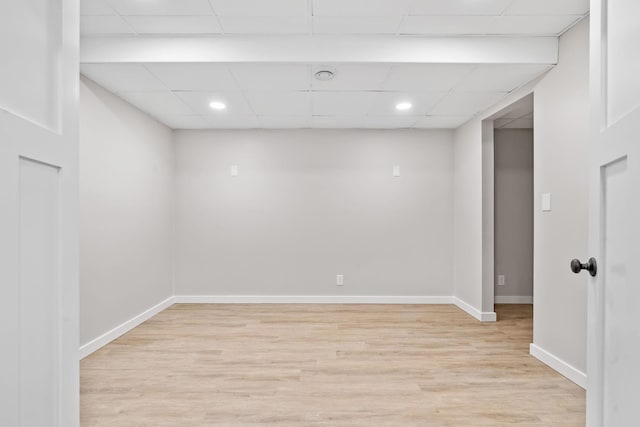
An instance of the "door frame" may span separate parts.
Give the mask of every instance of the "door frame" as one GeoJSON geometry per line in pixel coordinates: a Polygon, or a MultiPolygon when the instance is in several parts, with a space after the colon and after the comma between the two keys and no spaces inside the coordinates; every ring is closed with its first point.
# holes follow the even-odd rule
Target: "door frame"
{"type": "MultiPolygon", "coordinates": [[[[482,312],[495,312],[495,211],[495,166],[494,162],[495,148],[495,130],[494,121],[501,116],[514,104],[530,96],[535,104],[535,88],[531,87],[518,93],[516,97],[509,99],[509,103],[503,106],[496,112],[482,120],[482,312]]],[[[535,148],[535,128],[533,144],[535,148]]],[[[535,280],[533,292],[535,295],[535,280]]]]}

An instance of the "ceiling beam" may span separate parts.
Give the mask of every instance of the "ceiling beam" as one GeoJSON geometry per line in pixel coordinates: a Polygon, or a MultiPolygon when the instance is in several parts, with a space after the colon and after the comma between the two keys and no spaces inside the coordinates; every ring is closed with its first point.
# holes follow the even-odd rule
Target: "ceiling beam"
{"type": "Polygon", "coordinates": [[[414,63],[419,64],[442,63],[463,63],[558,64],[558,39],[554,37],[435,37],[339,36],[221,36],[217,37],[84,37],[81,43],[81,63],[159,63],[170,62],[241,63],[253,62],[260,63],[414,63]]]}

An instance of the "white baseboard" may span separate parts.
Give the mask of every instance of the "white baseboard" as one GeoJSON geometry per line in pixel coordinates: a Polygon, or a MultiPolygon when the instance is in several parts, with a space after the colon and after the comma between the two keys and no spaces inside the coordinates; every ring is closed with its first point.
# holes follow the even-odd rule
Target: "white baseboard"
{"type": "Polygon", "coordinates": [[[98,337],[88,343],[81,346],[79,352],[80,359],[84,358],[133,329],[152,317],[174,304],[300,304],[454,304],[480,321],[490,322],[497,320],[494,312],[481,312],[465,302],[457,298],[449,296],[271,296],[249,295],[179,295],[170,297],[151,308],[98,337]]]}
{"type": "Polygon", "coordinates": [[[533,304],[533,296],[495,296],[494,300],[496,304],[533,304]]]}
{"type": "Polygon", "coordinates": [[[113,329],[86,344],[85,344],[80,347],[79,354],[80,359],[84,358],[133,329],[152,317],[174,304],[174,297],[170,297],[165,300],[113,329]]]}
{"type": "Polygon", "coordinates": [[[581,371],[552,354],[536,345],[532,343],[530,345],[530,355],[534,357],[550,367],[576,384],[586,390],[587,382],[587,374],[581,371]]]}
{"type": "Polygon", "coordinates": [[[448,296],[276,296],[254,295],[178,295],[174,297],[174,303],[189,304],[193,303],[210,304],[453,304],[453,298],[448,296]]]}
{"type": "Polygon", "coordinates": [[[464,301],[456,297],[453,297],[453,302],[456,306],[469,314],[478,320],[484,322],[494,322],[498,319],[495,312],[482,312],[464,301]]]}

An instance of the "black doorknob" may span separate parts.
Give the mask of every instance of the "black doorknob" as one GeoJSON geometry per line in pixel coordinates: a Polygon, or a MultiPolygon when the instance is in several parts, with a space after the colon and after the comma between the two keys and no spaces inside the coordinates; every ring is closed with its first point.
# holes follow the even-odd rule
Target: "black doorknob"
{"type": "Polygon", "coordinates": [[[590,258],[586,264],[581,263],[578,259],[573,259],[571,262],[571,269],[574,273],[578,274],[583,270],[587,270],[591,276],[595,277],[597,273],[597,263],[595,258],[590,258]]]}

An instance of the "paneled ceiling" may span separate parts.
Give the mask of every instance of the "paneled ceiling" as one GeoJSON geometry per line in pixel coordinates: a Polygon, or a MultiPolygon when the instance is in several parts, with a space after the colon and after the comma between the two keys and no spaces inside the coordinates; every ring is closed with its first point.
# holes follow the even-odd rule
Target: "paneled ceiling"
{"type": "MultiPolygon", "coordinates": [[[[86,61],[80,66],[83,74],[174,129],[241,128],[455,128],[518,88],[549,70],[554,63],[522,60],[487,63],[456,59],[455,63],[400,63],[391,58],[365,62],[285,61],[226,62],[188,61],[86,61]],[[331,81],[319,81],[313,77],[319,69],[329,69],[336,74],[331,81]],[[215,112],[210,102],[223,102],[227,109],[215,112]],[[398,112],[396,105],[402,102],[411,103],[411,109],[398,112]]],[[[289,40],[327,37],[405,39],[444,37],[491,38],[556,37],[588,13],[588,0],[81,0],[81,30],[83,39],[104,39],[193,38],[211,37],[226,40],[250,37],[254,40],[280,38],[289,40]]]]}
{"type": "Polygon", "coordinates": [[[534,124],[534,104],[533,95],[529,95],[512,104],[498,113],[494,118],[494,127],[497,129],[532,129],[534,124]]]}

